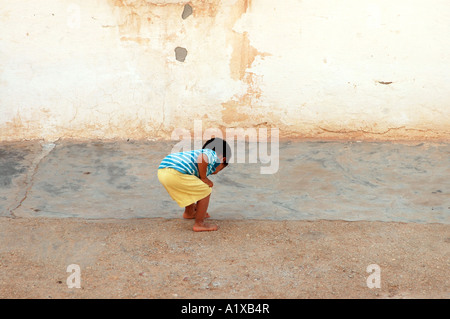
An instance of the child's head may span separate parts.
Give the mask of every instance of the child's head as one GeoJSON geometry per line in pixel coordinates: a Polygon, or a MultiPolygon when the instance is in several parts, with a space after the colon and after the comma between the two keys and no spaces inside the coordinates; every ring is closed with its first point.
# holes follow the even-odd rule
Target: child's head
{"type": "Polygon", "coordinates": [[[228,164],[229,158],[231,158],[231,149],[227,142],[224,140],[220,138],[212,138],[206,142],[205,143],[202,148],[203,149],[210,149],[214,151],[215,151],[218,156],[223,158],[223,167],[226,167],[228,164]]]}

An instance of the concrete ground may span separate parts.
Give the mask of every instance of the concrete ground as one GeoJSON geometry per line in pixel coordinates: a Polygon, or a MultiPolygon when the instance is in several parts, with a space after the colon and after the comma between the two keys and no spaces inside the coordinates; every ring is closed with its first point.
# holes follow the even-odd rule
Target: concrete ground
{"type": "Polygon", "coordinates": [[[64,140],[51,143],[32,141],[0,143],[0,298],[336,298],[449,298],[450,190],[450,143],[426,142],[407,143],[294,141],[280,143],[278,169],[275,174],[261,174],[259,170],[269,164],[255,163],[232,164],[211,179],[214,183],[209,212],[220,228],[218,232],[196,233],[191,231],[192,221],[181,219],[182,210],[171,199],[157,180],[156,171],[161,159],[170,152],[174,143],[143,141],[95,141],[85,142],[64,140]],[[66,281],[70,263],[81,267],[81,289],[68,288],[66,281]],[[368,288],[367,279],[370,275],[366,267],[376,263],[381,269],[380,288],[368,288]]]}

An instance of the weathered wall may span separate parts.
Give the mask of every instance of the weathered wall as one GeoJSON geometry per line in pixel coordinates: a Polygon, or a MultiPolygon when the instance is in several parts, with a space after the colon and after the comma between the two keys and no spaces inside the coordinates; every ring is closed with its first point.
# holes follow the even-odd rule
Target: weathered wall
{"type": "Polygon", "coordinates": [[[194,0],[188,1],[160,0],[0,0],[0,140],[44,138],[168,138],[175,127],[193,129],[193,119],[203,119],[203,127],[278,127],[282,137],[409,139],[450,139],[450,2],[446,0],[282,0],[194,0]],[[192,7],[192,15],[185,7],[186,2],[192,7]]]}

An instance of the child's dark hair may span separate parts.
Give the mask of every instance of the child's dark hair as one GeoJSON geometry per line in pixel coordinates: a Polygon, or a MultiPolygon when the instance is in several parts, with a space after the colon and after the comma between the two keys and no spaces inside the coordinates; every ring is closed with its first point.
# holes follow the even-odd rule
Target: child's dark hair
{"type": "Polygon", "coordinates": [[[202,148],[203,149],[210,149],[216,152],[216,153],[225,157],[224,167],[228,165],[228,162],[231,157],[231,149],[228,143],[224,140],[220,138],[211,138],[210,140],[206,141],[202,148]]]}

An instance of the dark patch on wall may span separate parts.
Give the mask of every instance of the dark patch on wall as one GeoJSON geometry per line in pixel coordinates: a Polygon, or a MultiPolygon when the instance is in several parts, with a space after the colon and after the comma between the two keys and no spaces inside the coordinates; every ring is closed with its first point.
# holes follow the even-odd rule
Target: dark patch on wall
{"type": "Polygon", "coordinates": [[[19,152],[15,151],[11,151],[7,149],[0,149],[0,188],[10,186],[13,178],[25,172],[26,168],[20,163],[24,159],[25,155],[19,152]]]}
{"type": "Polygon", "coordinates": [[[187,19],[191,14],[192,16],[193,11],[192,7],[188,4],[187,3],[184,7],[184,9],[182,13],[182,19],[187,19]]]}
{"type": "Polygon", "coordinates": [[[108,164],[107,169],[107,173],[109,177],[107,181],[110,185],[115,185],[117,189],[128,190],[132,189],[137,180],[138,180],[136,176],[131,175],[127,174],[127,171],[130,167],[130,165],[127,165],[122,162],[116,162],[111,164],[108,164]]]}
{"type": "Polygon", "coordinates": [[[78,192],[82,190],[82,186],[76,183],[80,181],[75,181],[73,182],[67,182],[62,185],[56,185],[46,182],[39,183],[39,185],[38,186],[46,192],[52,195],[56,196],[60,196],[64,194],[69,193],[78,192]]]}
{"type": "Polygon", "coordinates": [[[118,165],[113,164],[109,164],[107,168],[107,172],[109,176],[108,182],[111,184],[112,184],[118,179],[127,175],[126,174],[127,169],[118,165]]]}
{"type": "Polygon", "coordinates": [[[187,54],[187,50],[186,49],[181,47],[176,47],[174,51],[175,51],[175,56],[177,61],[184,62],[186,58],[187,54]]]}
{"type": "Polygon", "coordinates": [[[125,183],[122,183],[120,184],[115,188],[125,190],[129,190],[133,188],[133,186],[125,183]]]}

